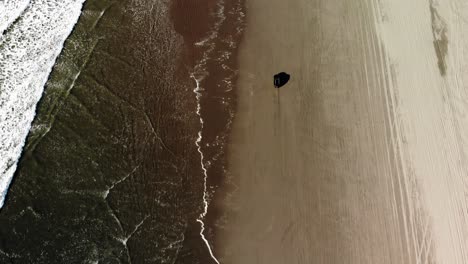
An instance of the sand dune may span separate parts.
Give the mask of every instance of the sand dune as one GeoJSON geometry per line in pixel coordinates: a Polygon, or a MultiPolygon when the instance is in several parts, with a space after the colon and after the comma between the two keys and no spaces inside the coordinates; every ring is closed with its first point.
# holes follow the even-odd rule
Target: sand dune
{"type": "Polygon", "coordinates": [[[467,185],[467,145],[468,129],[466,84],[468,80],[467,39],[468,4],[460,0],[442,1],[415,0],[349,1],[341,0],[313,1],[247,0],[247,27],[240,55],[239,104],[231,145],[230,172],[239,188],[225,205],[233,216],[218,237],[219,245],[217,252],[222,263],[468,263],[467,185]],[[290,83],[278,91],[273,88],[272,75],[285,70],[293,76],[290,83]]]}

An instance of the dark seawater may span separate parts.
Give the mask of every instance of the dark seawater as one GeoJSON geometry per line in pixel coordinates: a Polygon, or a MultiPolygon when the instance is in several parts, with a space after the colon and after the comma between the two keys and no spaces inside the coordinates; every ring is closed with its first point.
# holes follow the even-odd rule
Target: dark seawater
{"type": "Polygon", "coordinates": [[[48,82],[23,154],[4,206],[0,213],[0,263],[214,263],[200,235],[200,224],[196,221],[203,213],[204,175],[196,142],[201,125],[196,110],[199,105],[204,123],[200,145],[204,155],[204,166],[207,170],[209,200],[213,201],[204,219],[206,224],[205,237],[211,242],[215,241],[213,231],[222,213],[214,201],[223,197],[222,192],[213,193],[217,189],[224,188],[225,146],[235,108],[235,98],[232,85],[236,76],[236,49],[243,30],[242,0],[206,1],[206,5],[188,1],[88,0],[78,23],[67,41],[48,82]],[[195,82],[190,75],[200,77],[202,99],[197,100],[194,93],[195,82]],[[201,44],[197,43],[214,32],[218,35],[201,44]],[[201,17],[206,17],[204,23],[192,23],[201,17]]]}

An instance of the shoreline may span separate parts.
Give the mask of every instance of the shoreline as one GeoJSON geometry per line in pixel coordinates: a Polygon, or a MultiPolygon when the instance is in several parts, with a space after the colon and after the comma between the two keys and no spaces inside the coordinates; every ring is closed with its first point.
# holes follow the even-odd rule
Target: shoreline
{"type": "Polygon", "coordinates": [[[197,112],[200,118],[201,126],[199,138],[195,143],[199,149],[206,187],[202,199],[205,206],[197,220],[202,226],[200,233],[211,255],[211,261],[217,262],[216,256],[217,248],[216,234],[222,225],[224,210],[221,202],[225,197],[228,186],[226,172],[226,146],[231,130],[232,119],[234,118],[236,105],[236,94],[234,83],[237,77],[237,49],[242,37],[243,27],[243,0],[212,0],[201,4],[197,1],[173,1],[172,19],[176,29],[184,38],[186,51],[185,60],[189,73],[195,85],[194,95],[197,99],[199,108],[197,112]]]}
{"type": "MultiPolygon", "coordinates": [[[[77,263],[276,264],[340,263],[361,264],[466,263],[468,259],[466,244],[468,230],[467,191],[468,124],[467,61],[468,39],[462,38],[468,27],[462,17],[468,17],[468,9],[463,0],[452,0],[450,5],[427,0],[333,1],[292,0],[163,0],[156,3],[130,0],[87,0],[49,75],[3,208],[0,208],[0,263],[77,263]],[[280,89],[273,88],[272,75],[283,71],[291,74],[291,80],[280,89]]],[[[13,112],[27,104],[29,111],[35,107],[21,95],[6,95],[4,108],[13,112]],[[19,107],[10,97],[23,102],[19,107]]],[[[4,25],[25,22],[10,16],[0,21],[4,25]]],[[[5,82],[16,81],[25,86],[29,78],[7,78],[5,82]]],[[[15,13],[26,12],[20,2],[15,13]]],[[[50,40],[57,43],[63,36],[50,40]]]]}

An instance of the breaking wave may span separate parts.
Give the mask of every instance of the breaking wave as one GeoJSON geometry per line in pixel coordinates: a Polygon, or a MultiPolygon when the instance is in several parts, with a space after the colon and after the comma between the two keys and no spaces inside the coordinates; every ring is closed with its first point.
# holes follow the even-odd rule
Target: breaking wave
{"type": "Polygon", "coordinates": [[[2,207],[9,186],[12,179],[28,133],[35,115],[36,104],[41,97],[46,82],[57,57],[62,49],[65,40],[71,32],[79,17],[84,0],[5,0],[0,2],[0,113],[0,208],[2,207]]]}

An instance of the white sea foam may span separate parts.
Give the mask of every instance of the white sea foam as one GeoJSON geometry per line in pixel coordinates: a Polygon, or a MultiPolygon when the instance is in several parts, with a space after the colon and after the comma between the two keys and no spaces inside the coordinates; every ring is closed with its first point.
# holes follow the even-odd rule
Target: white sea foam
{"type": "Polygon", "coordinates": [[[10,0],[0,0],[0,33],[3,34],[3,33],[8,27],[12,23],[19,17],[21,16],[21,15],[29,4],[31,0],[18,0],[14,1],[10,0]]]}
{"type": "Polygon", "coordinates": [[[0,45],[0,209],[3,205],[5,197],[17,165],[25,140],[35,114],[36,105],[42,94],[47,79],[56,59],[62,48],[65,40],[71,32],[79,17],[84,0],[0,0],[0,45]]]}

